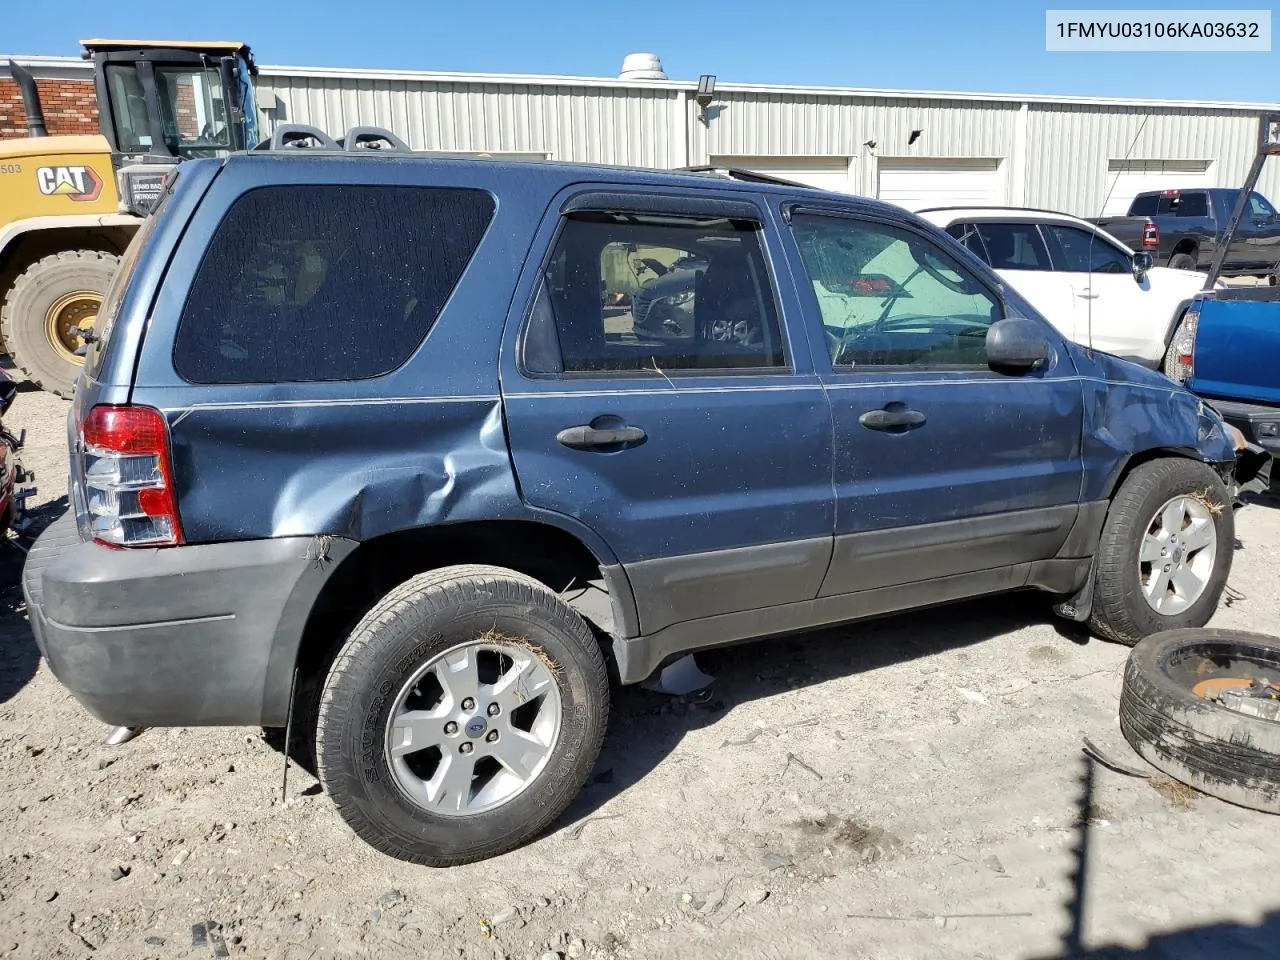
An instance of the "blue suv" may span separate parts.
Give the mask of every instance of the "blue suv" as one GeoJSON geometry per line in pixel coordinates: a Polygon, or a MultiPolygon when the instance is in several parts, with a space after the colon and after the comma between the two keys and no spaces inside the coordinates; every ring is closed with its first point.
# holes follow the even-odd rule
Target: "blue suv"
{"type": "Polygon", "coordinates": [[[1059,612],[1125,644],[1165,628],[1204,625],[1217,605],[1232,563],[1235,439],[1214,410],[1163,376],[1067,342],[988,268],[936,228],[892,205],[734,172],[659,171],[412,155],[390,136],[328,137],[285,128],[263,149],[181,165],[129,250],[103,304],[69,418],[72,510],[38,540],[23,576],[32,627],[53,672],[94,715],[114,725],[285,725],[291,705],[314,741],[319,777],[347,823],[376,848],[412,862],[445,866],[494,855],[527,841],[560,815],[588,776],[606,728],[611,683],[634,684],[694,650],[1027,587],[1051,594],[1059,612]],[[632,307],[659,299],[675,323],[637,323],[632,307]],[[674,271],[684,279],[654,292],[654,281],[674,271]]]}

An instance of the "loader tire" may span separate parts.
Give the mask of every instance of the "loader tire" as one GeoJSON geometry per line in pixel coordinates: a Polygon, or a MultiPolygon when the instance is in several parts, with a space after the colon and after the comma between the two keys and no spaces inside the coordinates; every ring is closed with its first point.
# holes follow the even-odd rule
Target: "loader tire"
{"type": "Polygon", "coordinates": [[[49,255],[33,263],[20,274],[9,289],[0,312],[3,339],[14,362],[31,381],[46,390],[70,399],[84,360],[73,352],[81,342],[74,331],[91,325],[118,264],[118,256],[95,250],[72,250],[49,255]]]}

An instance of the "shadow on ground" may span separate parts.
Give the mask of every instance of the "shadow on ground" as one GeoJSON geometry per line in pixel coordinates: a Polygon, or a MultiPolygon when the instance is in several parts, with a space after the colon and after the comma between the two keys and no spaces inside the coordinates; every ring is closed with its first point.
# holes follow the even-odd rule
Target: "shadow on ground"
{"type": "MultiPolygon", "coordinates": [[[[707,694],[673,697],[633,686],[615,690],[608,735],[600,758],[586,788],[558,823],[561,829],[593,815],[601,807],[648,775],[689,732],[715,722],[736,706],[788,692],[973,645],[1027,626],[1055,621],[1046,597],[1029,593],[994,597],[809,633],[736,645],[697,654],[700,668],[717,679],[707,694]]],[[[1081,625],[1058,621],[1059,632],[1078,644],[1093,642],[1081,625]]]]}
{"type": "Polygon", "coordinates": [[[1255,926],[1226,921],[1185,928],[1157,935],[1139,948],[1113,946],[1085,947],[1089,901],[1090,849],[1099,841],[1093,837],[1093,822],[1088,813],[1092,807],[1095,764],[1091,758],[1082,755],[1081,789],[1076,799],[1076,820],[1071,892],[1064,906],[1070,922],[1058,952],[1033,960],[1273,960],[1280,955],[1280,911],[1271,911],[1255,926]]]}
{"type": "MultiPolygon", "coordinates": [[[[21,576],[26,557],[22,550],[8,543],[0,543],[0,703],[8,702],[30,682],[38,670],[40,655],[26,617],[21,587],[21,576]]],[[[68,502],[64,496],[27,513],[30,523],[20,542],[27,547],[41,531],[66,511],[68,502]]]]}

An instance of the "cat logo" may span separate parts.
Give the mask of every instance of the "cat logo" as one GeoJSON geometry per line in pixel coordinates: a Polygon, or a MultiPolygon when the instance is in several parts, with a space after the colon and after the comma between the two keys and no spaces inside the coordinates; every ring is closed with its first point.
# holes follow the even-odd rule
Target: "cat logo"
{"type": "Polygon", "coordinates": [[[41,193],[47,196],[67,196],[71,201],[88,202],[96,200],[100,196],[103,185],[102,179],[91,167],[83,165],[41,167],[36,170],[37,181],[41,193]]]}

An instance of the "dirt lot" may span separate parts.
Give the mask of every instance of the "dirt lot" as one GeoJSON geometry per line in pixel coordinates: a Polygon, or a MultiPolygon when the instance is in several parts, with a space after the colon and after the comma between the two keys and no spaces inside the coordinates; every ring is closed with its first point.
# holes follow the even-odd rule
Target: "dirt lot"
{"type": "MultiPolygon", "coordinates": [[[[633,688],[617,694],[610,736],[590,787],[556,827],[525,849],[486,863],[441,872],[411,867],[375,853],[352,837],[309,775],[292,768],[286,803],[280,800],[282,756],[256,729],[152,730],[120,749],[103,746],[104,727],[86,714],[39,662],[16,586],[5,587],[0,622],[0,956],[28,958],[396,958],[693,957],[1041,958],[1075,956],[1233,959],[1280,956],[1280,884],[1275,883],[1280,820],[1098,768],[1086,799],[1081,736],[1135,763],[1117,729],[1116,710],[1125,649],[1085,637],[1054,620],[1039,597],[1001,598],[707,656],[700,661],[718,679],[708,700],[681,701],[633,688]],[[1075,878],[1075,849],[1084,840],[1089,851],[1083,884],[1075,878]]],[[[1274,632],[1279,618],[1280,502],[1249,506],[1239,516],[1233,588],[1245,597],[1220,610],[1216,624],[1274,632]]],[[[30,432],[25,462],[37,471],[42,503],[63,496],[65,403],[44,393],[22,393],[10,419],[30,432]]],[[[4,582],[15,584],[18,565],[8,563],[4,582]]]]}

